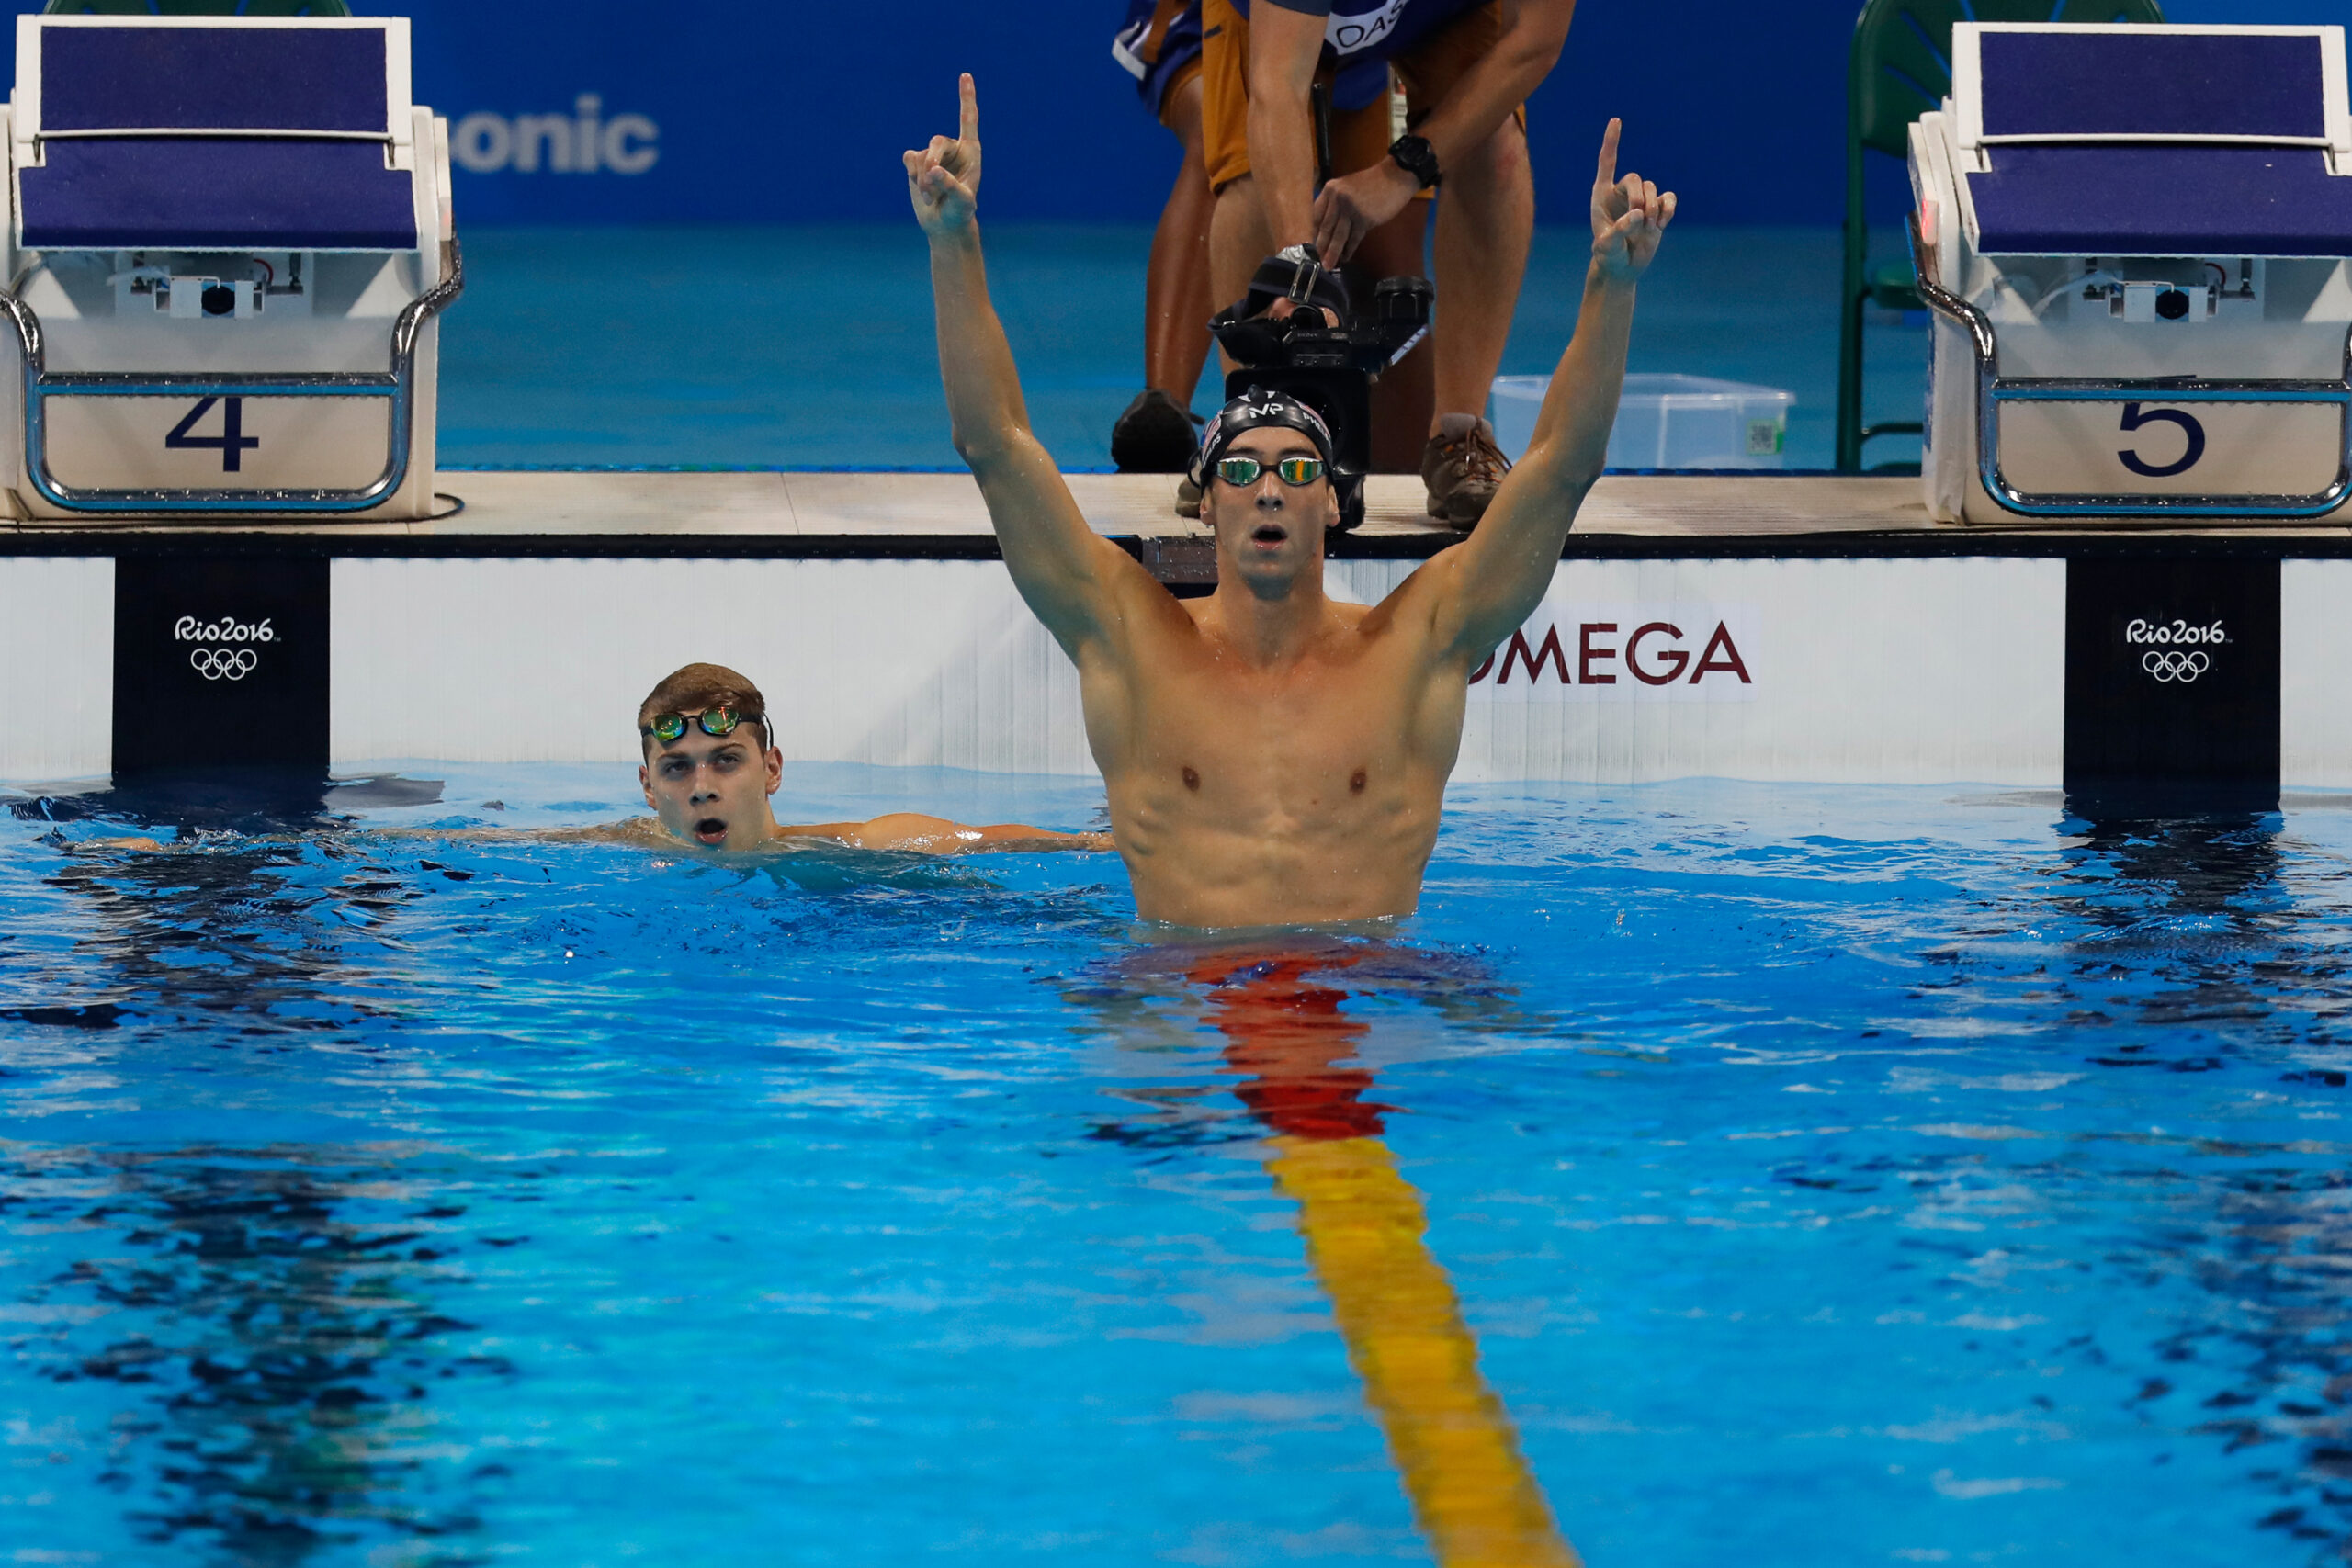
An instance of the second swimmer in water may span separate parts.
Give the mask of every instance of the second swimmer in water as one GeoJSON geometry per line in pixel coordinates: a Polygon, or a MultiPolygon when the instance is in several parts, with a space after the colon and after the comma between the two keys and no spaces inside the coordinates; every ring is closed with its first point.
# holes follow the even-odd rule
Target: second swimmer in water
{"type": "MultiPolygon", "coordinates": [[[[655,850],[691,847],[719,854],[777,852],[834,845],[855,849],[935,854],[1001,852],[1109,851],[1113,845],[1108,832],[1069,833],[1020,824],[976,826],[915,812],[890,813],[864,821],[788,825],[775,820],[771,799],[781,784],[782,760],[764,698],[749,679],[724,666],[695,662],[668,675],[639,705],[640,787],[655,816],[573,828],[362,829],[370,837],[628,843],[655,850]]],[[[84,851],[153,852],[198,848],[198,839],[186,831],[170,846],[147,836],[83,840],[70,847],[84,851]]]]}
{"type": "Polygon", "coordinates": [[[1068,833],[1020,824],[974,826],[916,812],[890,813],[861,822],[785,825],[775,821],[771,798],[780,786],[782,761],[764,700],[750,680],[725,666],[696,662],[670,674],[643,700],[637,716],[642,755],[639,782],[655,818],[565,832],[564,836],[692,844],[709,851],[741,852],[820,841],[862,849],[937,853],[984,852],[1108,851],[1112,846],[1108,833],[1068,833]]]}

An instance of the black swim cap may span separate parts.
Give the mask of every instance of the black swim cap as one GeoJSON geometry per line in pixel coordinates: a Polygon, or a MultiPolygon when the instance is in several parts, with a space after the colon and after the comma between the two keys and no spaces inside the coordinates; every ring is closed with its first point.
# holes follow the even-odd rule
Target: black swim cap
{"type": "Polygon", "coordinates": [[[1305,434],[1315,446],[1329,473],[1338,474],[1333,440],[1328,424],[1314,408],[1295,396],[1253,386],[1224,407],[1207,427],[1195,460],[1193,477],[1204,489],[1207,476],[1233,442],[1247,431],[1272,426],[1289,428],[1305,434]]]}

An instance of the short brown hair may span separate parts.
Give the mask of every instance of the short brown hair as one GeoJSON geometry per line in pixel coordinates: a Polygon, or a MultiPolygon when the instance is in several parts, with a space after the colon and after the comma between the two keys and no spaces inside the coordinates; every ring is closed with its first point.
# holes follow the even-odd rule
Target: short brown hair
{"type": "Polygon", "coordinates": [[[727,667],[697,661],[668,674],[645,698],[638,710],[637,722],[641,740],[650,739],[649,728],[656,716],[664,713],[694,715],[722,707],[732,709],[741,716],[760,721],[768,747],[775,745],[775,729],[761,692],[748,678],[727,667]]]}

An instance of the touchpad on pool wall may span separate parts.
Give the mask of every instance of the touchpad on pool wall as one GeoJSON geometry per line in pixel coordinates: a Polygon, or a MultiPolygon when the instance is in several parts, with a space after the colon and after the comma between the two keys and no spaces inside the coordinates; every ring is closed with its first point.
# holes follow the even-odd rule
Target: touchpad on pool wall
{"type": "Polygon", "coordinates": [[[113,755],[116,774],[180,767],[288,766],[324,769],[328,756],[328,562],[324,559],[247,559],[159,555],[123,557],[116,564],[113,755]]]}

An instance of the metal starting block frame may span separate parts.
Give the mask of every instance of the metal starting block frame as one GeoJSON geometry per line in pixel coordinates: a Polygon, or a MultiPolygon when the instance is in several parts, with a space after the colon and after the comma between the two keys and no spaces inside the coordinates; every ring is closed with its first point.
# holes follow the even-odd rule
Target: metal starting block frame
{"type": "Polygon", "coordinates": [[[6,116],[11,213],[0,306],[21,374],[1,381],[20,440],[0,439],[0,480],[21,516],[335,514],[408,519],[433,514],[437,315],[463,291],[462,262],[451,219],[446,123],[410,101],[406,19],[22,16],[17,20],[17,79],[6,116]]]}
{"type": "Polygon", "coordinates": [[[1910,238],[1921,297],[1934,312],[1922,477],[1928,509],[1939,521],[2158,517],[2274,521],[2325,518],[2352,502],[2352,137],[2342,28],[1962,23],[1953,29],[1953,96],[1912,127],[1910,238]]]}

